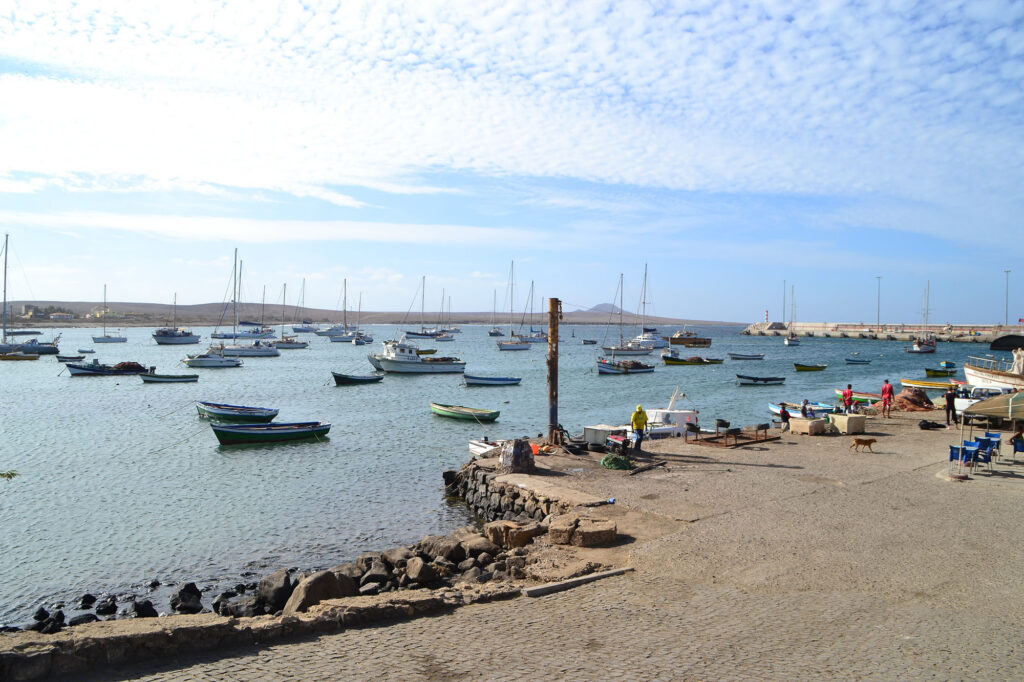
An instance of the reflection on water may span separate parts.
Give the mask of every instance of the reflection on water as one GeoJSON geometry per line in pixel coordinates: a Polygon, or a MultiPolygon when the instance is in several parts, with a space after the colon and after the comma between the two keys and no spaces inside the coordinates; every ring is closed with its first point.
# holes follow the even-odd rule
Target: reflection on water
{"type": "MultiPolygon", "coordinates": [[[[285,566],[330,566],[367,551],[413,542],[428,533],[447,532],[470,520],[463,507],[445,501],[441,472],[464,463],[469,438],[535,435],[547,430],[545,345],[516,353],[499,352],[483,326],[468,326],[443,351],[464,358],[471,373],[523,376],[522,386],[464,387],[459,375],[389,375],[381,383],[336,387],[329,372],[368,373],[366,354],[397,329],[381,325],[372,328],[375,346],[351,346],[308,334],[310,349],[283,351],[279,358],[246,358],[243,369],[187,369],[177,361],[201,346],[156,346],[148,329],[127,329],[128,343],[95,347],[100,362],[136,361],[165,373],[198,372],[201,380],[193,384],[144,384],[136,377],[69,377],[53,357],[1,366],[3,430],[0,470],[17,469],[19,478],[0,485],[0,525],[4,530],[4,550],[0,557],[0,621],[22,622],[37,603],[92,592],[118,591],[156,577],[163,582],[231,580],[247,570],[263,572],[285,566]],[[195,399],[280,408],[279,421],[324,420],[333,424],[329,439],[267,446],[221,446],[193,407],[195,399]],[[430,401],[502,410],[497,423],[484,425],[432,416],[430,401]]],[[[715,339],[711,349],[681,349],[683,353],[725,358],[727,352],[766,352],[765,361],[701,366],[659,366],[652,375],[598,376],[594,364],[601,347],[580,345],[581,337],[602,339],[604,328],[563,329],[560,368],[560,420],[571,433],[581,432],[583,424],[625,422],[637,403],[663,407],[677,384],[706,421],[719,416],[741,425],[765,421],[767,402],[782,399],[833,400],[832,388],[852,382],[855,389],[876,392],[884,378],[923,377],[923,367],[985,351],[975,345],[943,344],[935,356],[905,355],[902,343],[846,339],[807,339],[797,348],[784,347],[780,338],[738,336],[739,327],[710,327],[696,330],[715,339]],[[787,376],[786,387],[736,387],[735,373],[787,376]],[[792,361],[830,364],[824,373],[794,373],[792,361]],[[844,366],[843,356],[856,351],[872,364],[844,366]]],[[[64,331],[62,350],[91,346],[89,329],[64,331]]],[[[208,340],[209,329],[196,329],[208,340]]]]}

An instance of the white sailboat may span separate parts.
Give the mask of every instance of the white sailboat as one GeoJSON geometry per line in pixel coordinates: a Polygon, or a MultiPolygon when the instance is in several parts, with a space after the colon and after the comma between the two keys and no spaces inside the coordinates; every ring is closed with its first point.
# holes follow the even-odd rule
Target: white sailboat
{"type": "Polygon", "coordinates": [[[623,275],[620,273],[620,278],[619,291],[620,295],[619,316],[619,344],[603,345],[602,349],[606,355],[617,356],[633,356],[648,355],[652,353],[653,349],[651,345],[636,343],[632,341],[624,341],[623,332],[623,311],[622,307],[623,303],[623,275]]]}
{"type": "Polygon", "coordinates": [[[608,358],[597,358],[598,374],[617,374],[648,373],[654,371],[654,366],[642,363],[635,360],[617,360],[616,356],[627,355],[625,356],[646,355],[652,352],[651,347],[636,347],[631,343],[623,341],[622,321],[623,307],[623,275],[620,274],[619,291],[620,295],[619,314],[619,345],[602,346],[603,350],[612,357],[608,358]]]}
{"type": "Polygon", "coordinates": [[[647,265],[645,264],[644,276],[641,297],[641,333],[633,338],[630,342],[644,346],[648,346],[653,349],[669,348],[669,341],[659,335],[654,331],[645,331],[646,315],[646,296],[647,274],[647,265]]]}
{"type": "Polygon", "coordinates": [[[284,321],[286,305],[286,282],[282,290],[282,307],[281,330],[281,340],[275,344],[276,348],[281,349],[304,349],[309,347],[308,341],[300,340],[295,336],[286,336],[284,329],[284,321]]]}
{"type": "MultiPolygon", "coordinates": [[[[229,357],[224,354],[224,344],[217,346],[211,346],[206,352],[187,356],[182,360],[189,368],[218,368],[239,367],[243,366],[243,361],[236,357],[229,357]]],[[[234,262],[232,276],[233,331],[237,331],[237,247],[234,253],[234,262]]]]}
{"type": "Polygon", "coordinates": [[[495,324],[496,308],[496,290],[493,291],[492,315],[491,319],[492,327],[488,332],[488,335],[492,337],[504,337],[504,332],[495,324]]]}
{"type": "Polygon", "coordinates": [[[103,296],[103,308],[102,312],[103,332],[102,336],[92,336],[93,343],[125,343],[128,339],[119,333],[115,334],[108,334],[106,328],[106,318],[109,311],[107,304],[107,285],[104,283],[103,296]]]}
{"type": "Polygon", "coordinates": [[[784,345],[791,346],[795,346],[800,345],[800,341],[793,328],[795,303],[794,300],[794,294],[795,286],[791,286],[791,293],[790,298],[791,310],[789,326],[789,331],[784,341],[784,345]]]}
{"type": "Polygon", "coordinates": [[[500,351],[520,351],[529,350],[531,346],[529,342],[513,334],[514,296],[514,260],[510,266],[509,287],[509,339],[497,341],[497,346],[500,351]]]}

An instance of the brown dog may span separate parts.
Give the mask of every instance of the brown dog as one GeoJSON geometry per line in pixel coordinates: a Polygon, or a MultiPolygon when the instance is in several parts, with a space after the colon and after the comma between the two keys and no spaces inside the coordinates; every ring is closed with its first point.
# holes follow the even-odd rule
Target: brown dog
{"type": "Polygon", "coordinates": [[[853,449],[857,452],[862,452],[864,447],[868,449],[866,450],[873,452],[872,445],[878,441],[874,438],[860,438],[854,437],[849,448],[853,449]]]}

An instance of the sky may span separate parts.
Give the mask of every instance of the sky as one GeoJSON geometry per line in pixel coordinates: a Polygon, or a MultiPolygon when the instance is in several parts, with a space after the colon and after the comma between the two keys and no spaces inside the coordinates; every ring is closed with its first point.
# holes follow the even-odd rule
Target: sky
{"type": "Polygon", "coordinates": [[[7,0],[0,9],[0,230],[10,234],[9,299],[99,301],[106,283],[110,301],[209,303],[228,299],[234,249],[242,262],[242,300],[280,302],[285,284],[290,304],[304,288],[306,306],[337,310],[346,279],[350,305],[361,294],[363,310],[418,310],[421,277],[429,311],[449,297],[453,311],[508,310],[509,270],[515,264],[515,308],[522,311],[532,282],[536,309],[557,296],[567,311],[614,301],[621,273],[623,307],[659,316],[744,322],[763,320],[921,322],[926,306],[931,323],[999,323],[1024,316],[1024,1],[635,2],[482,0],[245,2],[7,0]]]}

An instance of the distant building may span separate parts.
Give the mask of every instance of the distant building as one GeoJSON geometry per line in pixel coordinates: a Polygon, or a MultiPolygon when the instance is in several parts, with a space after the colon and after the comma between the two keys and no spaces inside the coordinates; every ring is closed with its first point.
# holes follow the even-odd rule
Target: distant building
{"type": "Polygon", "coordinates": [[[49,319],[54,320],[70,320],[74,319],[74,315],[70,313],[52,313],[49,315],[49,319]]]}

